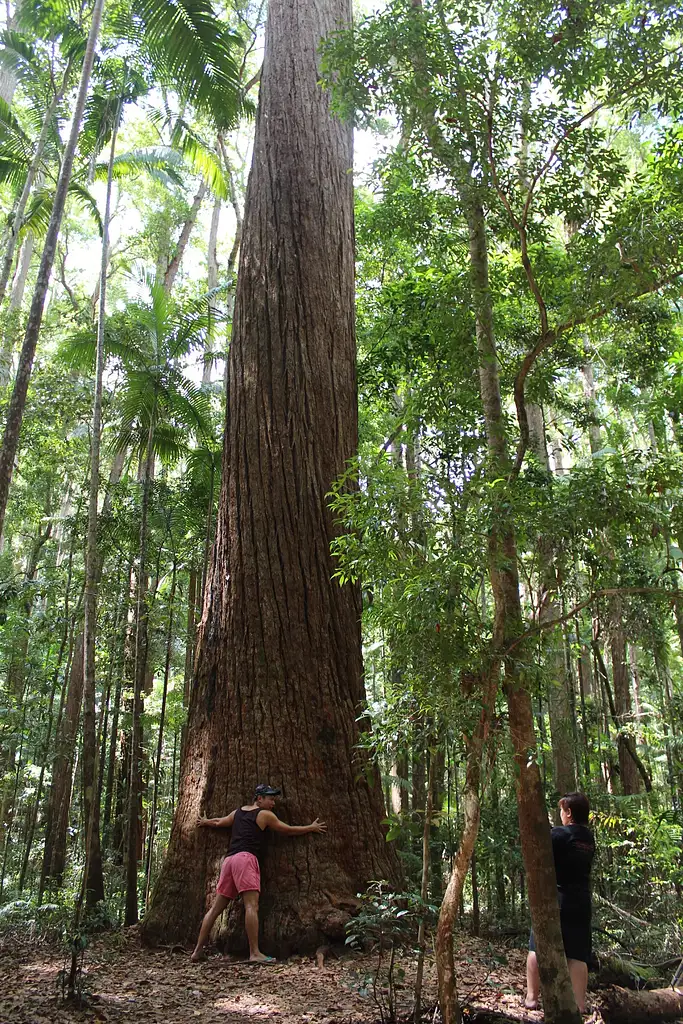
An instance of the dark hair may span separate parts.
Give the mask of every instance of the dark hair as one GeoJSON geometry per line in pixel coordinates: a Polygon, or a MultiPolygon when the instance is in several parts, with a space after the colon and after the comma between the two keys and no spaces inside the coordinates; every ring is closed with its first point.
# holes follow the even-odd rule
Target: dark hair
{"type": "Polygon", "coordinates": [[[565,810],[571,812],[574,824],[584,825],[588,824],[590,808],[588,798],[584,793],[578,792],[574,792],[562,796],[559,801],[559,806],[565,810]]]}

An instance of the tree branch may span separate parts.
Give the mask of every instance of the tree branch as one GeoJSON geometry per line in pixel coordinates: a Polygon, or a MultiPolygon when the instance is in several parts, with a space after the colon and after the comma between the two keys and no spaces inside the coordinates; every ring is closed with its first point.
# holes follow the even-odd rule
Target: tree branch
{"type": "Polygon", "coordinates": [[[585,599],[574,606],[566,613],[553,619],[539,623],[518,636],[506,647],[500,653],[500,658],[506,658],[518,646],[524,641],[529,638],[563,623],[573,617],[580,611],[589,606],[598,598],[621,595],[648,594],[667,598],[672,602],[676,600],[679,595],[668,589],[653,587],[628,587],[618,588],[604,588],[593,592],[585,599]]]}
{"type": "MultiPolygon", "coordinates": [[[[514,397],[518,421],[520,428],[520,436],[514,465],[509,479],[515,479],[519,473],[527,450],[529,439],[528,423],[525,402],[525,382],[537,358],[562,335],[578,326],[593,323],[605,316],[619,305],[619,300],[609,304],[605,303],[597,309],[580,316],[575,317],[560,324],[540,337],[534,348],[530,350],[524,358],[516,375],[514,385],[514,397]]],[[[643,285],[630,295],[621,300],[621,304],[626,304],[647,294],[651,294],[676,282],[683,274],[682,267],[663,278],[643,285]]]]}

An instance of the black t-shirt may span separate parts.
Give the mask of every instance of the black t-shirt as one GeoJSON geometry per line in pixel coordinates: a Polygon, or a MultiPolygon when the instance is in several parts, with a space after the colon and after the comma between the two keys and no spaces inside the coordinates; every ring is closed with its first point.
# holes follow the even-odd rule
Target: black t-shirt
{"type": "Polygon", "coordinates": [[[590,895],[590,873],[595,851],[595,842],[592,832],[584,825],[572,824],[553,828],[551,834],[558,889],[561,895],[590,895]]]}
{"type": "Polygon", "coordinates": [[[260,860],[265,848],[266,840],[266,830],[259,827],[256,821],[260,808],[247,811],[238,808],[235,813],[231,836],[229,855],[233,855],[239,852],[245,852],[252,853],[260,860]]]}

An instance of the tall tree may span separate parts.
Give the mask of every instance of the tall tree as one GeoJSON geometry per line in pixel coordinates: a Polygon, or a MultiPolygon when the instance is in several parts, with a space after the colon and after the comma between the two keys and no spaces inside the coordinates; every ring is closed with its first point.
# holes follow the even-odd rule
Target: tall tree
{"type": "Polygon", "coordinates": [[[184,755],[180,796],[168,854],[142,931],[147,940],[190,937],[202,918],[206,891],[225,846],[224,838],[206,841],[195,829],[197,815],[231,809],[243,802],[258,781],[268,779],[284,788],[284,816],[307,821],[323,813],[331,825],[325,841],[282,842],[276,837],[264,868],[263,927],[266,948],[279,952],[315,947],[324,936],[343,937],[347,902],[371,878],[397,878],[398,866],[380,831],[381,789],[358,762],[356,717],[363,698],[359,591],[337,581],[329,544],[338,531],[326,501],[332,482],[346,469],[357,445],[352,197],[352,128],[334,117],[319,83],[317,52],[322,37],[351,21],[347,0],[272,2],[269,9],[259,111],[245,213],[232,344],[230,348],[222,489],[213,562],[208,585],[184,755]]]}
{"type": "Polygon", "coordinates": [[[43,316],[45,300],[56,252],[57,243],[75,156],[81,122],[85,107],[105,0],[95,0],[82,68],[78,91],[73,110],[71,130],[64,151],[51,215],[45,241],[19,362],[15,383],[8,409],[0,456],[0,536],[3,528],[9,490],[36,348],[43,316]]]}

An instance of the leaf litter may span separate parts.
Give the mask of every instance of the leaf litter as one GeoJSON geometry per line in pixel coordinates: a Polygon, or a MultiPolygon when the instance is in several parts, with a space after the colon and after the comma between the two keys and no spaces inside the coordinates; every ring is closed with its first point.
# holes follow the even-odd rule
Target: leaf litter
{"type": "MultiPolygon", "coordinates": [[[[203,963],[193,964],[182,947],[152,949],[141,947],[136,927],[92,938],[83,963],[83,1002],[80,1007],[63,1003],[58,975],[67,962],[62,950],[46,942],[14,936],[0,940],[0,1024],[68,1024],[115,1024],[132,1021],[141,1024],[219,1024],[244,1024],[269,1021],[275,1024],[382,1024],[377,999],[388,1001],[387,955],[375,984],[376,954],[341,951],[339,956],[293,957],[272,965],[256,966],[211,949],[203,963]]],[[[456,941],[456,966],[459,997],[475,1011],[495,1011],[511,1021],[541,1021],[543,1015],[522,1010],[525,951],[505,948],[462,935],[456,941]]],[[[398,1020],[410,1017],[416,960],[412,950],[398,952],[395,963],[395,1000],[398,1020]]],[[[424,1020],[428,1024],[436,1021],[436,971],[433,956],[427,955],[423,992],[424,1020]]]]}

